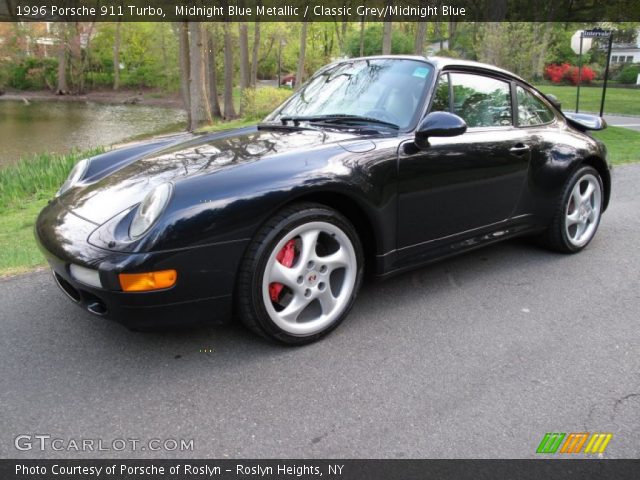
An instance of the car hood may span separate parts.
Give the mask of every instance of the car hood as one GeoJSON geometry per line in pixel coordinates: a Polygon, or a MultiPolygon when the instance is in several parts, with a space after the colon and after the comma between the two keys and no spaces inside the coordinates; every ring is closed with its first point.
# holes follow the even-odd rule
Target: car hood
{"type": "Polygon", "coordinates": [[[96,224],[101,224],[126,209],[140,202],[151,189],[164,182],[175,182],[189,176],[209,174],[225,169],[275,156],[287,156],[286,160],[291,161],[290,154],[324,148],[333,144],[350,151],[351,145],[363,143],[363,137],[350,132],[303,129],[259,129],[252,127],[243,129],[201,136],[154,151],[128,163],[108,175],[101,177],[99,171],[61,196],[60,201],[77,215],[96,224]]]}

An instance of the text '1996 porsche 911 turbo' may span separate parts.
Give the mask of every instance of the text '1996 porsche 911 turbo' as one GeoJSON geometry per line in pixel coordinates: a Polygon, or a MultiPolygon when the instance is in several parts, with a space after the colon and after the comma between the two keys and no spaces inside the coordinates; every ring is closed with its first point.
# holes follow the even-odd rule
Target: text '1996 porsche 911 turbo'
{"type": "Polygon", "coordinates": [[[607,126],[600,117],[562,113],[555,98],[545,96],[516,75],[488,65],[438,57],[382,56],[343,60],[324,67],[258,126],[207,134],[184,134],[155,138],[79,161],[54,199],[39,213],[35,234],[59,286],[71,300],[95,315],[112,318],[135,330],[226,321],[236,316],[255,333],[284,343],[297,344],[312,342],[338,326],[352,308],[365,271],[380,279],[445,257],[516,236],[532,236],[551,249],[568,253],[581,251],[593,238],[610,197],[611,181],[605,146],[586,132],[607,126]]]}

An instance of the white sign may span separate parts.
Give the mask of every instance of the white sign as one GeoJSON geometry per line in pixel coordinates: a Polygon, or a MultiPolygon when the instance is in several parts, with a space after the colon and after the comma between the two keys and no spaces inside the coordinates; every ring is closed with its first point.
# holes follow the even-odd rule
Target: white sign
{"type": "MultiPolygon", "coordinates": [[[[580,54],[580,41],[583,30],[577,30],[571,38],[571,48],[576,54],[580,54]]],[[[586,53],[590,50],[592,43],[592,38],[582,38],[582,53],[586,53]]]]}

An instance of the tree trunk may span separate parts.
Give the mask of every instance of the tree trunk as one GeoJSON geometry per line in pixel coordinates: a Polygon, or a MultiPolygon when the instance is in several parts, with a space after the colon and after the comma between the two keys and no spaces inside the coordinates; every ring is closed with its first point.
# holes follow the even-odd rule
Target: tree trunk
{"type": "Polygon", "coordinates": [[[231,119],[236,117],[235,109],[233,103],[233,79],[234,75],[233,64],[233,40],[229,22],[224,22],[223,28],[224,32],[224,77],[224,117],[227,119],[231,119]]]}
{"type": "Polygon", "coordinates": [[[448,38],[448,49],[453,51],[456,38],[456,31],[457,23],[453,21],[449,21],[448,38]]]}
{"type": "Polygon", "coordinates": [[[251,86],[255,88],[257,85],[258,58],[259,53],[260,39],[260,22],[254,22],[254,37],[252,57],[251,71],[250,82],[251,86]]]}
{"type": "Polygon", "coordinates": [[[414,49],[415,54],[420,55],[424,55],[425,39],[426,38],[427,22],[422,21],[418,23],[416,33],[414,49]]]}
{"type": "Polygon", "coordinates": [[[360,57],[364,56],[364,36],[365,26],[364,15],[361,19],[360,24],[360,42],[359,55],[360,57]]]}
{"type": "Polygon", "coordinates": [[[201,22],[189,22],[190,44],[189,49],[190,73],[190,81],[189,85],[190,95],[191,119],[189,130],[192,131],[206,124],[210,124],[212,121],[205,85],[204,51],[203,40],[203,28],[201,22]]]}
{"type": "Polygon", "coordinates": [[[306,48],[307,26],[306,20],[302,25],[301,33],[300,38],[300,49],[297,68],[295,84],[295,89],[297,90],[301,87],[303,80],[304,72],[304,68],[306,48]]]}
{"type": "Polygon", "coordinates": [[[191,116],[189,80],[190,72],[189,45],[188,26],[188,22],[181,22],[178,26],[179,50],[180,72],[180,84],[184,107],[187,114],[187,122],[188,128],[191,124],[191,116]]]}
{"type": "Polygon", "coordinates": [[[66,76],[67,60],[67,49],[66,28],[66,24],[62,23],[57,25],[59,32],[59,36],[58,40],[59,44],[58,53],[58,61],[57,84],[56,93],[59,95],[63,95],[68,92],[68,88],[66,76]]]}
{"type": "MultiPolygon", "coordinates": [[[[207,31],[207,47],[206,64],[209,96],[209,100],[212,117],[217,118],[222,118],[222,113],[218,97],[217,82],[217,50],[216,31],[207,31]]],[[[213,23],[213,28],[217,28],[217,24],[213,23]]]]}
{"type": "Polygon", "coordinates": [[[118,90],[120,83],[120,54],[121,32],[121,21],[117,21],[116,26],[113,51],[113,63],[114,73],[113,90],[118,90]]]}
{"type": "Polygon", "coordinates": [[[239,22],[239,40],[240,72],[240,116],[242,116],[244,112],[244,104],[243,99],[245,90],[249,87],[250,81],[250,70],[248,46],[248,28],[246,22],[239,22]]]}
{"type": "Polygon", "coordinates": [[[392,46],[392,21],[385,21],[384,24],[383,36],[382,53],[383,55],[387,55],[391,54],[392,46]]]}
{"type": "Polygon", "coordinates": [[[167,49],[165,35],[166,35],[165,26],[167,26],[163,23],[158,23],[161,34],[162,61],[165,83],[165,89],[168,91],[170,88],[170,72],[168,59],[167,54],[167,49]]]}
{"type": "Polygon", "coordinates": [[[435,34],[436,36],[439,40],[439,50],[443,50],[443,46],[442,27],[442,23],[438,20],[435,25],[435,34]]]}

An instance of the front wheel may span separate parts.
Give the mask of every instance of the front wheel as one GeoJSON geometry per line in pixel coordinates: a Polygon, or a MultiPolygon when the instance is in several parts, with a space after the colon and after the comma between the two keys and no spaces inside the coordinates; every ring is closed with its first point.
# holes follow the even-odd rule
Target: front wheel
{"type": "Polygon", "coordinates": [[[249,247],[239,274],[237,297],[239,314],[243,323],[256,333],[289,344],[311,343],[333,329],[345,318],[353,303],[362,280],[363,260],[362,248],[356,230],[347,219],[336,211],[321,205],[306,203],[286,208],[274,216],[260,231],[249,247]]]}
{"type": "Polygon", "coordinates": [[[574,173],[565,185],[561,199],[554,216],[552,223],[542,237],[543,243],[550,248],[565,253],[573,253],[582,250],[594,237],[600,222],[603,204],[603,190],[602,181],[598,172],[590,166],[583,166],[574,173]]]}

